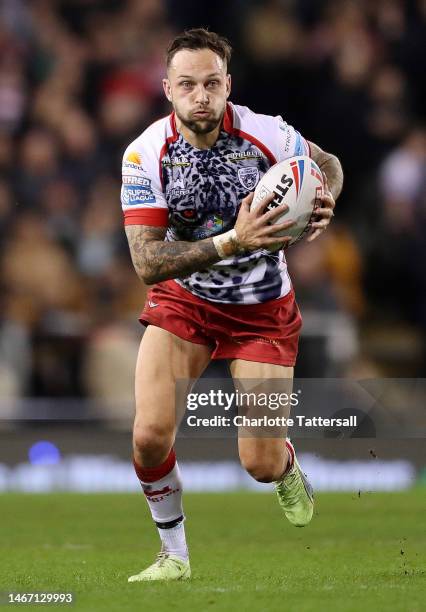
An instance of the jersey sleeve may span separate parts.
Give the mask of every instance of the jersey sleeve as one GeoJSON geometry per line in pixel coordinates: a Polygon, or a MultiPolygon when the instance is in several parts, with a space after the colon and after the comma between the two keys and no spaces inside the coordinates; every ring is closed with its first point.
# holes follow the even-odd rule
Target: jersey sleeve
{"type": "Polygon", "coordinates": [[[292,126],[288,124],[280,117],[276,117],[277,123],[278,157],[278,161],[282,161],[291,157],[305,155],[310,157],[310,148],[307,140],[296,130],[292,126]]]}
{"type": "Polygon", "coordinates": [[[159,160],[151,159],[153,155],[145,154],[142,144],[132,143],[126,150],[123,157],[122,172],[121,202],[125,225],[144,225],[162,227],[168,227],[168,207],[161,186],[159,174],[159,160]]]}

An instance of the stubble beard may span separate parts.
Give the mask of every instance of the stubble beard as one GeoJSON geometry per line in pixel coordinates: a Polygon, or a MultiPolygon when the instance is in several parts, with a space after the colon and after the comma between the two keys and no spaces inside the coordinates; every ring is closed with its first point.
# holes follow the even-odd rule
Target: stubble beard
{"type": "Polygon", "coordinates": [[[224,109],[220,114],[219,118],[210,119],[190,120],[184,117],[175,109],[176,114],[179,119],[184,126],[195,134],[202,135],[210,133],[214,131],[222,121],[224,114],[224,109]]]}

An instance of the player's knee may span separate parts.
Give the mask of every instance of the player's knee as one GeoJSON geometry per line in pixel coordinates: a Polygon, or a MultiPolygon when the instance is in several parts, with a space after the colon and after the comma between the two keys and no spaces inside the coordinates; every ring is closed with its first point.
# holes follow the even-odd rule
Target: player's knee
{"type": "Polygon", "coordinates": [[[153,466],[158,465],[164,461],[173,445],[173,434],[166,428],[159,427],[158,425],[140,427],[135,426],[133,434],[133,444],[135,457],[142,465],[149,466],[153,466]]]}
{"type": "Polygon", "coordinates": [[[242,464],[245,469],[256,481],[264,483],[269,483],[274,481],[278,479],[280,475],[277,472],[277,465],[268,459],[261,460],[255,459],[249,459],[247,460],[243,460],[242,464]]]}

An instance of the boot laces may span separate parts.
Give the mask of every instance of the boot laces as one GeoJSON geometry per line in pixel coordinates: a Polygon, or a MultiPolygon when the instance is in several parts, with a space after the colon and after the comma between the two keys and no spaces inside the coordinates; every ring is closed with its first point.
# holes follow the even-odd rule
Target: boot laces
{"type": "Polygon", "coordinates": [[[291,506],[298,502],[299,496],[299,487],[297,470],[292,469],[278,484],[278,486],[280,493],[285,495],[286,505],[291,506]]]}
{"type": "Polygon", "coordinates": [[[157,555],[156,557],[155,564],[161,567],[163,566],[166,561],[169,557],[169,553],[166,551],[162,549],[157,555]]]}

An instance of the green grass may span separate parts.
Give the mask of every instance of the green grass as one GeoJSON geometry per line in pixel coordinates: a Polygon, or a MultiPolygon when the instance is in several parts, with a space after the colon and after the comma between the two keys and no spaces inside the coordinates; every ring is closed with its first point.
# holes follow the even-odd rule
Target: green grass
{"type": "MultiPolygon", "coordinates": [[[[80,495],[74,494],[36,495],[7,494],[0,497],[0,591],[73,591],[76,599],[74,606],[47,606],[57,608],[88,611],[216,611],[220,610],[345,612],[412,612],[425,610],[426,592],[426,492],[425,488],[394,494],[319,494],[316,515],[309,528],[297,529],[287,523],[272,495],[249,493],[187,495],[185,501],[193,577],[190,582],[163,584],[127,584],[127,577],[150,563],[158,548],[156,532],[151,525],[142,495],[80,495]]],[[[26,605],[13,605],[18,609],[29,609],[26,605]]]]}

